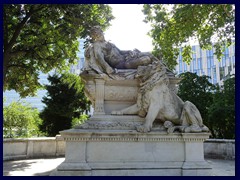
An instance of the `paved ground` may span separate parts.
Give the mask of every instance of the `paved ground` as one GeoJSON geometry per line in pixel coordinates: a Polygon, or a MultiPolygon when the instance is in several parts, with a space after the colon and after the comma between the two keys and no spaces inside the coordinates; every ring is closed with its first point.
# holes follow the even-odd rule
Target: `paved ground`
{"type": "MultiPolygon", "coordinates": [[[[3,175],[6,176],[48,176],[52,170],[53,170],[60,164],[64,161],[64,158],[56,158],[52,159],[36,159],[24,160],[8,161],[4,161],[3,164],[3,175]]],[[[228,160],[210,159],[206,159],[211,165],[213,169],[212,172],[212,176],[235,176],[235,161],[233,160],[228,160]]]]}

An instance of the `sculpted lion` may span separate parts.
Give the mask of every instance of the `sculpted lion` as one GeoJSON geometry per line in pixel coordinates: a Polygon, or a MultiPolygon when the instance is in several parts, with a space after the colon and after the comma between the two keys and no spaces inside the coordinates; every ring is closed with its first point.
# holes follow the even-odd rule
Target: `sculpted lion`
{"type": "Polygon", "coordinates": [[[148,132],[151,130],[154,120],[158,119],[163,122],[169,133],[170,133],[177,129],[183,132],[201,132],[208,131],[208,128],[204,124],[200,113],[196,106],[189,101],[183,102],[181,98],[179,97],[173,92],[168,88],[169,81],[168,77],[166,73],[167,69],[165,65],[160,62],[154,62],[146,66],[139,66],[137,70],[135,77],[139,79],[140,83],[140,87],[138,92],[137,103],[127,108],[123,109],[119,111],[114,111],[110,114],[115,115],[132,115],[136,114],[142,117],[145,117],[145,121],[143,125],[136,127],[137,131],[142,132],[148,132]]]}

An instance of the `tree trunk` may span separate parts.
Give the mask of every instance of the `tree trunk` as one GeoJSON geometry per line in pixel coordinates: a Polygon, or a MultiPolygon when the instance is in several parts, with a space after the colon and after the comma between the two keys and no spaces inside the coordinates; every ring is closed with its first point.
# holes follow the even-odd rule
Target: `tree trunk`
{"type": "Polygon", "coordinates": [[[8,64],[10,59],[10,56],[8,52],[4,52],[3,65],[3,88],[6,83],[5,80],[6,82],[6,76],[8,68],[8,64]]]}

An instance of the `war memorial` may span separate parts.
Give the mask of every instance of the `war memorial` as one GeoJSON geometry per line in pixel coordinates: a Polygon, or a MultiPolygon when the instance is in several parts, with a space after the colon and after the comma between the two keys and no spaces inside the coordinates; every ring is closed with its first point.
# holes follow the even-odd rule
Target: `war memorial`
{"type": "Polygon", "coordinates": [[[85,93],[92,103],[94,110],[93,116],[83,124],[71,129],[59,132],[66,142],[65,161],[50,175],[65,176],[158,176],[203,176],[210,175],[211,171],[210,165],[204,160],[203,143],[210,136],[208,128],[204,124],[200,112],[194,104],[188,101],[184,102],[181,98],[177,96],[177,84],[179,80],[167,67],[161,60],[156,58],[150,53],[137,50],[120,50],[112,43],[105,41],[103,32],[97,25],[91,29],[91,37],[93,41],[85,51],[85,64],[83,72],[80,75],[85,84],[85,93]]]}

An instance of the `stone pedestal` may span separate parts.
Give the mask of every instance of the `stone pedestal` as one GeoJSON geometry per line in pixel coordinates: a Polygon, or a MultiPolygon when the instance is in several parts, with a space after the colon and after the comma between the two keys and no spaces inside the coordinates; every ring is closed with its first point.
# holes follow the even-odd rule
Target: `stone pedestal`
{"type": "MultiPolygon", "coordinates": [[[[136,103],[139,86],[139,82],[135,79],[116,80],[110,79],[105,79],[99,75],[83,74],[81,76],[85,83],[85,93],[91,101],[95,110],[93,116],[86,122],[82,125],[73,129],[63,131],[59,132],[66,142],[65,161],[50,175],[62,175],[66,176],[70,175],[89,176],[167,176],[210,175],[211,169],[208,163],[204,161],[203,141],[209,138],[209,133],[177,133],[167,134],[166,129],[159,123],[154,124],[151,132],[147,133],[140,133],[135,130],[137,125],[142,125],[146,119],[135,115],[130,116],[126,115],[117,116],[109,115],[113,110],[120,110],[136,103]]],[[[169,87],[172,91],[177,91],[176,84],[180,80],[174,77],[169,77],[170,82],[169,87]]]]}
{"type": "MultiPolygon", "coordinates": [[[[139,83],[137,79],[133,79],[117,80],[107,78],[105,79],[99,75],[97,74],[82,74],[81,77],[85,82],[85,92],[86,96],[90,99],[94,108],[94,116],[109,114],[114,110],[120,110],[128,107],[136,103],[138,92],[139,87],[139,83]]],[[[173,92],[177,93],[177,88],[176,84],[180,81],[180,78],[173,77],[169,75],[169,87],[173,92]]]]}
{"type": "MultiPolygon", "coordinates": [[[[209,133],[178,133],[168,134],[164,131],[154,130],[149,133],[139,133],[129,127],[121,130],[113,129],[100,129],[72,129],[61,132],[61,136],[66,140],[66,146],[65,161],[60,165],[57,168],[51,175],[56,175],[71,176],[69,175],[80,176],[183,176],[210,175],[212,169],[204,159],[203,148],[203,141],[209,138],[209,133]]],[[[135,121],[141,121],[136,117],[135,121]]]]}

